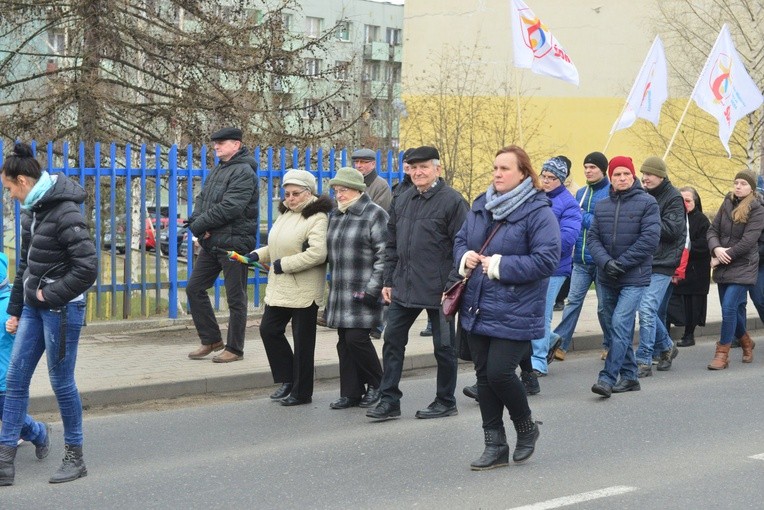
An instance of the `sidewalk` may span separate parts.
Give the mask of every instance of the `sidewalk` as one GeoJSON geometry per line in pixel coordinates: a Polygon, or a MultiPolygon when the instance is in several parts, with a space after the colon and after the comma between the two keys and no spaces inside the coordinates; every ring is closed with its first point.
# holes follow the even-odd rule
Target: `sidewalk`
{"type": "MultiPolygon", "coordinates": [[[[160,319],[141,321],[118,321],[94,323],[83,329],[79,348],[76,377],[84,406],[119,404],[165,398],[243,390],[274,386],[258,330],[259,318],[253,318],[248,322],[244,360],[227,364],[212,363],[211,358],[201,361],[189,360],[186,355],[200,343],[190,318],[176,320],[160,319]]],[[[600,349],[601,333],[596,314],[597,299],[591,290],[585,302],[571,349],[576,351],[600,349]]],[[[338,379],[337,335],[335,330],[319,327],[315,353],[316,379],[338,379]]],[[[435,366],[431,337],[418,336],[426,322],[425,314],[421,314],[411,331],[404,368],[408,370],[435,366]]],[[[44,356],[33,378],[30,391],[30,413],[57,411],[57,404],[48,380],[44,356]]],[[[696,331],[696,337],[719,334],[721,314],[716,288],[713,284],[708,299],[707,326],[696,331]]],[[[753,306],[749,306],[748,315],[749,329],[761,329],[762,325],[753,306]]],[[[374,344],[381,357],[382,340],[375,340],[374,344]]],[[[555,312],[553,326],[559,322],[562,312],[555,312]]]]}

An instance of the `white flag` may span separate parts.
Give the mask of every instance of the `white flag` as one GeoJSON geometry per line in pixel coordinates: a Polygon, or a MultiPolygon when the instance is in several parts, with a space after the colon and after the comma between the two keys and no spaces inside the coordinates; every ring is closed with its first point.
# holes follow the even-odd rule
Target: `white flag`
{"type": "Polygon", "coordinates": [[[658,126],[661,108],[668,97],[667,76],[667,66],[662,41],[656,36],[628,97],[626,106],[620,118],[616,120],[611,130],[611,134],[618,130],[625,129],[633,125],[637,118],[643,118],[658,126]]]}
{"type": "Polygon", "coordinates": [[[554,77],[578,85],[579,77],[577,69],[560,44],[547,28],[534,14],[522,0],[512,0],[512,26],[514,49],[514,59],[516,67],[531,69],[535,73],[554,77]]]}
{"type": "Polygon", "coordinates": [[[725,23],[711,51],[691,97],[699,107],[715,117],[719,123],[719,136],[730,157],[729,139],[738,120],[759,108],[764,100],[761,92],[745,68],[735,48],[726,24],[725,23]]]}

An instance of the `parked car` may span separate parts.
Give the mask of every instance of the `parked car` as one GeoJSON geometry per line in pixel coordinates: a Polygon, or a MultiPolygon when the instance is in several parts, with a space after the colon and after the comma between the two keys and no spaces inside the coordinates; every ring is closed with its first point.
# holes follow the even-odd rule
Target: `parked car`
{"type": "MultiPolygon", "coordinates": [[[[106,250],[111,250],[112,244],[112,239],[115,246],[115,251],[120,254],[124,254],[126,250],[125,233],[125,224],[123,218],[117,218],[115,222],[115,233],[113,236],[111,231],[106,232],[103,237],[103,248],[106,250]]],[[[111,228],[110,220],[105,223],[107,229],[111,228]]]]}
{"type": "MultiPolygon", "coordinates": [[[[179,257],[187,257],[188,253],[188,237],[189,235],[193,236],[185,225],[179,225],[177,229],[177,235],[176,239],[177,253],[179,257]]],[[[164,230],[160,235],[160,250],[163,255],[169,255],[170,247],[169,230],[164,230]]],[[[199,247],[194,238],[194,255],[198,254],[199,247]]]]}

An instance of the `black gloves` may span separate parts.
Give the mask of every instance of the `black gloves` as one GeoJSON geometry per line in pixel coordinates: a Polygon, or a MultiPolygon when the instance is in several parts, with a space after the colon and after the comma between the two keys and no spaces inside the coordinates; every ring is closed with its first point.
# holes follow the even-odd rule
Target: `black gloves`
{"type": "Polygon", "coordinates": [[[259,255],[255,252],[257,251],[252,251],[246,255],[247,259],[248,259],[250,264],[259,261],[259,255]]]}
{"type": "Polygon", "coordinates": [[[613,279],[617,279],[621,276],[626,272],[616,260],[612,259],[605,264],[604,270],[607,276],[613,279]]]}
{"type": "Polygon", "coordinates": [[[284,272],[281,265],[281,260],[279,259],[275,261],[274,260],[273,265],[274,273],[277,274],[283,274],[284,272]]]}
{"type": "Polygon", "coordinates": [[[365,292],[361,291],[362,292],[353,292],[352,296],[354,301],[359,302],[367,306],[372,307],[376,307],[380,305],[379,300],[379,296],[375,296],[365,292]]]}

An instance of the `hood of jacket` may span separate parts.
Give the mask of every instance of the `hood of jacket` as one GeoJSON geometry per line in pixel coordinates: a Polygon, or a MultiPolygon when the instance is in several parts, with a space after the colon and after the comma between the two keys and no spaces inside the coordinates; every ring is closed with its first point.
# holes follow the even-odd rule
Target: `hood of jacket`
{"type": "MultiPolygon", "coordinates": [[[[318,195],[316,200],[304,207],[301,212],[303,217],[308,218],[316,214],[321,213],[329,214],[334,208],[334,201],[328,195],[318,195]]],[[[279,213],[285,213],[288,209],[283,202],[280,202],[278,207],[279,213]]]]}
{"type": "Polygon", "coordinates": [[[83,204],[87,196],[86,191],[77,183],[67,177],[62,173],[58,173],[52,176],[55,180],[53,187],[46,192],[31,208],[31,212],[39,212],[48,209],[61,202],[70,201],[79,204],[83,204]]]}
{"type": "Polygon", "coordinates": [[[242,146],[240,150],[231,157],[232,158],[225,162],[220,162],[219,167],[225,167],[237,163],[241,163],[248,164],[252,169],[256,173],[258,169],[258,165],[256,161],[246,146],[242,146]]]}

